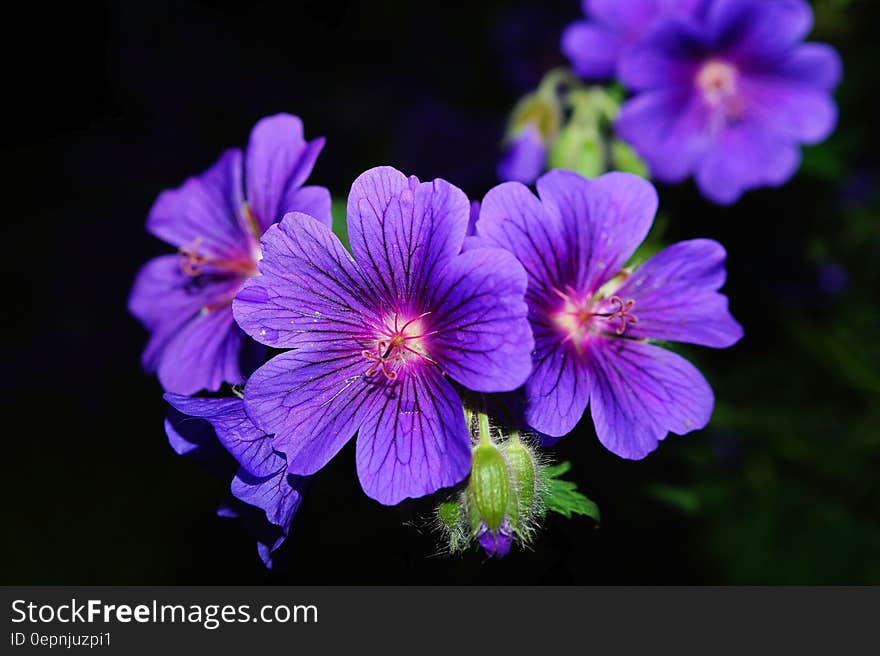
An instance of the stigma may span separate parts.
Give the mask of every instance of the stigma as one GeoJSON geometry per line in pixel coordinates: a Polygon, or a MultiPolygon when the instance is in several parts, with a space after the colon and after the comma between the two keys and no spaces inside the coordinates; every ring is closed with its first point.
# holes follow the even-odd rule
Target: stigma
{"type": "Polygon", "coordinates": [[[178,253],[180,257],[180,269],[184,275],[194,278],[206,273],[218,273],[246,277],[251,277],[258,274],[256,263],[260,259],[256,257],[233,259],[225,259],[206,256],[201,251],[201,246],[204,240],[200,237],[194,240],[190,246],[179,248],[178,253]]]}
{"type": "Polygon", "coordinates": [[[378,323],[370,327],[370,335],[367,340],[369,348],[362,349],[361,355],[371,363],[363,374],[369,378],[380,374],[390,381],[397,380],[401,371],[413,363],[424,362],[438,364],[428,353],[428,338],[437,332],[428,330],[425,320],[431,313],[426,312],[409,319],[398,313],[380,319],[378,323]]]}
{"type": "Polygon", "coordinates": [[[636,303],[634,299],[623,299],[616,295],[607,297],[590,294],[579,294],[569,285],[564,292],[554,288],[553,291],[562,301],[550,315],[551,320],[564,336],[564,341],[573,343],[579,352],[592,335],[611,333],[618,336],[624,336],[629,326],[638,322],[638,318],[632,313],[636,303]]]}

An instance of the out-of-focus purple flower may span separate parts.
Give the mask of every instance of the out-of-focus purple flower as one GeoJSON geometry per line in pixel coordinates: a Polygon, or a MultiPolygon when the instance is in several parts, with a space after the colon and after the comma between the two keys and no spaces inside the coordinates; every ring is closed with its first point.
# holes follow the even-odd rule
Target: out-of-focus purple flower
{"type": "Polygon", "coordinates": [[[481,523],[476,536],[480,544],[487,556],[497,558],[502,558],[508,554],[512,545],[514,532],[509,521],[506,517],[496,531],[491,531],[485,523],[481,523]]]}
{"type": "Polygon", "coordinates": [[[537,181],[538,199],[523,184],[506,183],[491,189],[482,203],[476,238],[512,251],[525,267],[529,278],[527,297],[536,344],[531,375],[526,384],[526,420],[537,430],[553,437],[571,432],[589,404],[599,440],[611,451],[625,458],[642,459],[670,432],[683,434],[707,425],[715,401],[709,385],[695,367],[676,354],[651,344],[648,340],[680,341],[720,348],[730,346],[742,337],[742,328],[729,313],[727,298],[717,291],[725,281],[725,251],[715,240],[684,241],[664,249],[632,272],[623,268],[652,225],[657,207],[657,195],[651,184],[632,174],[610,173],[591,181],[571,172],[556,170],[544,175],[537,181]]]}
{"type": "Polygon", "coordinates": [[[347,207],[348,232],[354,258],[325,225],[302,214],[290,214],[263,235],[259,277],[249,279],[233,304],[236,321],[252,338],[274,347],[295,349],[275,357],[253,374],[244,390],[247,412],[264,432],[275,434],[274,449],[286,453],[289,473],[307,475],[318,471],[357,433],[357,466],[363,490],[382,504],[395,504],[407,497],[418,497],[459,482],[469,471],[471,459],[470,439],[461,401],[450,379],[477,392],[507,391],[519,387],[530,373],[532,341],[524,299],[526,274],[511,254],[496,248],[473,248],[462,252],[471,204],[462,191],[440,179],[425,184],[388,166],[365,171],[353,184],[347,207]]]}
{"type": "Polygon", "coordinates": [[[536,125],[530,122],[519,134],[513,138],[498,165],[497,170],[498,178],[502,181],[513,181],[532,184],[545,169],[547,161],[547,148],[536,125]]]}
{"type": "Polygon", "coordinates": [[[306,142],[299,117],[281,114],[260,120],[252,130],[246,153],[231,148],[204,174],[188,179],[181,187],[161,193],[155,202],[147,219],[147,231],[178,248],[178,254],[157,257],[146,264],[138,274],[127,306],[152,334],[141,359],[146,370],[155,372],[166,391],[190,395],[202,389],[217,390],[223,382],[242,383],[243,334],[234,323],[230,302],[247,278],[257,274],[256,263],[260,256],[259,239],[265,230],[289,211],[304,211],[330,225],[330,196],[327,188],[303,185],[324,145],[324,138],[306,142]]]}
{"type": "MultiPolygon", "coordinates": [[[[289,533],[292,520],[301,503],[305,479],[287,474],[287,464],[283,455],[273,450],[270,437],[256,427],[246,415],[243,401],[238,398],[199,398],[166,393],[165,400],[184,418],[165,425],[169,440],[179,454],[181,442],[206,446],[206,436],[215,443],[219,442],[236,461],[238,468],[231,482],[231,494],[242,504],[226,504],[217,512],[222,516],[243,516],[249,523],[258,540],[258,553],[266,566],[272,568],[274,552],[282,545],[289,533]],[[257,509],[259,513],[252,513],[247,507],[257,509]]],[[[193,449],[183,449],[183,453],[191,453],[193,449]]]]}
{"type": "Polygon", "coordinates": [[[582,0],[582,7],[587,19],[573,23],[563,33],[561,45],[563,52],[571,61],[574,72],[583,78],[601,80],[614,77],[621,57],[663,20],[671,16],[682,15],[687,16],[696,14],[706,0],[582,0]]]}
{"type": "Polygon", "coordinates": [[[804,0],[712,0],[700,17],[668,19],[624,55],[619,67],[621,79],[636,95],[623,106],[616,124],[617,132],[647,160],[653,176],[664,182],[678,182],[693,174],[704,196],[717,203],[730,204],[747,189],[784,184],[796,171],[800,161],[799,145],[821,142],[834,130],[838,113],[831,94],[840,79],[841,64],[837,53],[827,45],[801,43],[812,26],[812,11],[804,0]]]}

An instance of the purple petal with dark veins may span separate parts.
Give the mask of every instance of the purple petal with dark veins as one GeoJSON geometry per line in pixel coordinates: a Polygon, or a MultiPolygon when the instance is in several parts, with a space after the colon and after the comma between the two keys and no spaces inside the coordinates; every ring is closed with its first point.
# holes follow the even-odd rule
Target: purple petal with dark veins
{"type": "Polygon", "coordinates": [[[591,181],[571,171],[555,170],[541,177],[537,183],[538,192],[545,207],[549,206],[559,213],[574,279],[568,281],[581,293],[595,291],[619,271],[648,233],[656,213],[658,202],[657,194],[652,184],[637,176],[626,173],[608,173],[591,181]]]}
{"type": "Polygon", "coordinates": [[[729,312],[727,297],[717,291],[724,283],[726,275],[724,266],[726,254],[721,244],[712,240],[700,239],[676,243],[659,252],[639,267],[615,293],[619,298],[636,300],[633,311],[638,321],[627,326],[626,337],[641,339],[654,339],[685,342],[720,348],[731,346],[743,336],[742,328],[729,312]]]}
{"type": "Polygon", "coordinates": [[[456,391],[434,366],[426,365],[418,371],[408,370],[377,399],[371,412],[361,427],[357,441],[357,468],[362,487],[369,496],[386,505],[394,505],[409,497],[417,498],[460,482],[469,472],[471,460],[470,438],[465,421],[462,403],[456,391]]]}
{"type": "Polygon", "coordinates": [[[561,337],[545,328],[536,329],[536,348],[532,373],[525,386],[526,400],[525,419],[532,428],[551,437],[561,437],[571,432],[580,420],[587,406],[591,389],[592,378],[583,356],[578,354],[571,344],[561,343],[561,337]]]}
{"type": "Polygon", "coordinates": [[[255,426],[246,413],[243,400],[238,398],[201,398],[170,394],[166,394],[164,398],[177,410],[193,417],[199,417],[209,422],[213,427],[220,442],[250,476],[263,477],[273,474],[286,466],[285,459],[274,451],[271,444],[271,437],[255,426]]]}
{"type": "Polygon", "coordinates": [[[512,254],[500,248],[480,248],[468,251],[452,259],[431,286],[431,296],[427,306],[433,309],[429,324],[437,334],[429,339],[437,348],[432,353],[445,373],[469,389],[481,392],[499,392],[512,390],[523,384],[531,371],[531,353],[534,343],[527,317],[528,309],[524,299],[528,279],[523,268],[512,254]]]}
{"type": "Polygon", "coordinates": [[[361,174],[353,183],[347,205],[348,234],[355,259],[368,277],[388,301],[416,298],[424,292],[427,281],[461,250],[468,226],[470,203],[462,191],[442,179],[420,184],[415,177],[408,179],[400,172],[390,167],[378,167],[361,174]]]}
{"type": "Polygon", "coordinates": [[[261,275],[248,280],[233,302],[233,310],[237,323],[258,342],[279,348],[302,347],[318,347],[345,341],[356,346],[356,337],[363,331],[364,318],[375,316],[378,303],[374,301],[361,271],[335,235],[316,220],[304,214],[292,213],[267,231],[262,240],[263,257],[258,265],[261,275]]]}
{"type": "Polygon", "coordinates": [[[364,374],[372,363],[363,357],[360,351],[337,349],[299,349],[278,355],[255,372],[248,381],[245,390],[245,406],[248,414],[259,428],[276,436],[272,446],[286,455],[289,473],[303,475],[313,474],[324,466],[348,441],[364,420],[383,386],[380,374],[370,379],[364,374]]]}
{"type": "Polygon", "coordinates": [[[617,455],[629,459],[641,459],[656,448],[669,432],[681,435],[704,427],[709,421],[714,403],[712,390],[701,374],[692,364],[670,351],[645,343],[627,339],[597,337],[589,342],[590,364],[593,381],[590,404],[597,435],[604,446],[617,455]]]}
{"type": "Polygon", "coordinates": [[[541,201],[526,187],[520,183],[511,182],[498,185],[489,191],[483,201],[477,226],[477,236],[489,244],[512,252],[524,267],[528,275],[528,297],[531,303],[539,303],[551,297],[553,287],[565,286],[560,280],[566,276],[566,248],[559,214],[543,207],[541,201]]]}

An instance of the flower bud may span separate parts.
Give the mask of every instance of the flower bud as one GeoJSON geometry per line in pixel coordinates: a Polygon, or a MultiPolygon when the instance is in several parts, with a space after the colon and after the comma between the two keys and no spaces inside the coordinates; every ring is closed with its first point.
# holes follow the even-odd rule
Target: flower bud
{"type": "Polygon", "coordinates": [[[450,552],[459,552],[471,544],[478,543],[489,557],[503,557],[509,552],[515,540],[527,543],[532,533],[536,520],[542,515],[543,509],[539,458],[529,444],[523,441],[516,431],[508,432],[491,425],[486,412],[477,411],[467,414],[468,423],[474,433],[474,441],[471,473],[465,488],[453,497],[441,503],[437,511],[438,525],[448,542],[450,552]]]}
{"type": "Polygon", "coordinates": [[[522,442],[518,433],[514,433],[504,444],[503,454],[508,466],[512,482],[511,488],[514,493],[514,498],[509,508],[510,521],[514,530],[523,535],[527,533],[530,520],[538,513],[539,489],[539,479],[536,459],[531,449],[522,442]]]}
{"type": "Polygon", "coordinates": [[[468,491],[473,513],[480,520],[471,522],[475,524],[484,523],[490,531],[497,531],[508,512],[511,484],[507,464],[498,448],[491,442],[481,443],[476,448],[473,454],[471,477],[468,491]]]}

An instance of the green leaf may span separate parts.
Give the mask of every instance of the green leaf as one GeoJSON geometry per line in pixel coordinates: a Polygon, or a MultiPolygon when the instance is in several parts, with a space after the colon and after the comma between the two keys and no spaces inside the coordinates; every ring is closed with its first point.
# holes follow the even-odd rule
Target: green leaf
{"type": "Polygon", "coordinates": [[[347,209],[347,202],[343,199],[337,198],[333,198],[331,203],[332,229],[346,249],[350,250],[350,245],[348,235],[346,215],[347,209]]]}
{"type": "Polygon", "coordinates": [[[577,490],[577,485],[573,482],[557,478],[571,469],[570,462],[564,462],[554,466],[543,467],[541,473],[544,480],[543,501],[547,510],[560,514],[567,518],[577,515],[587,516],[598,523],[600,519],[600,511],[596,504],[577,490]]]}

